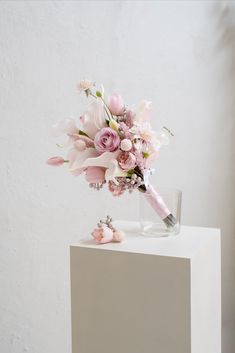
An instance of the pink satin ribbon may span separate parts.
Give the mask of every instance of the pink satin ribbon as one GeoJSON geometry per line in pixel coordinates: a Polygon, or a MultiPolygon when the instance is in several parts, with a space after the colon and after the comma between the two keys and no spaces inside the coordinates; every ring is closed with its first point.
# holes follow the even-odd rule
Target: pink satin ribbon
{"type": "Polygon", "coordinates": [[[165,219],[171,213],[162,198],[152,186],[153,185],[149,185],[147,188],[147,191],[145,192],[145,196],[147,200],[154,209],[161,219],[165,219]]]}

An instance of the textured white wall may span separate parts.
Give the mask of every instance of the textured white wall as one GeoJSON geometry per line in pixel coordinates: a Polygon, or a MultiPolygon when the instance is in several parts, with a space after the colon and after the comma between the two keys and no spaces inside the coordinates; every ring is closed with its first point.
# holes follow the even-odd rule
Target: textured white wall
{"type": "Polygon", "coordinates": [[[85,99],[79,98],[75,88],[77,82],[84,77],[103,83],[109,92],[119,91],[130,104],[144,97],[153,101],[153,117],[156,128],[167,124],[176,134],[171,146],[163,152],[156,167],[155,182],[177,187],[183,190],[183,224],[222,227],[223,285],[223,353],[234,353],[235,305],[234,301],[235,253],[235,164],[234,120],[235,110],[234,96],[235,80],[235,20],[233,4],[193,1],[154,2],[116,1],[58,2],[0,1],[0,149],[1,153],[0,186],[1,197],[0,210],[0,257],[1,261],[0,272],[0,353],[59,353],[70,352],[69,245],[91,230],[98,218],[105,215],[107,210],[115,217],[137,218],[137,195],[114,200],[108,192],[96,193],[88,188],[82,178],[74,178],[63,169],[53,169],[45,166],[44,161],[50,156],[58,152],[47,132],[55,121],[71,116],[78,117],[85,105],[85,99]]]}

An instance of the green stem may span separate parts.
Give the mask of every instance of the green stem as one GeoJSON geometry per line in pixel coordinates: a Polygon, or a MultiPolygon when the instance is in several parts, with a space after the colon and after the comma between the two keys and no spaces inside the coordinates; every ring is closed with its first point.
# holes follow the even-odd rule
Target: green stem
{"type": "MultiPolygon", "coordinates": [[[[108,111],[105,105],[104,104],[104,109],[108,117],[108,120],[110,120],[110,116],[108,111]]],[[[111,117],[112,119],[112,116],[111,117]]]]}
{"type": "Polygon", "coordinates": [[[91,92],[90,91],[90,95],[96,99],[97,99],[97,96],[95,95],[91,92]]]}
{"type": "Polygon", "coordinates": [[[104,100],[103,97],[100,97],[104,105],[110,114],[112,119],[114,119],[112,114],[108,106],[104,100]]]}
{"type": "MultiPolygon", "coordinates": [[[[114,119],[113,118],[113,116],[107,105],[104,100],[103,97],[99,97],[102,101],[104,105],[104,109],[110,121],[110,118],[114,119]]],[[[90,91],[90,95],[96,99],[99,98],[91,92],[90,91]]]]}

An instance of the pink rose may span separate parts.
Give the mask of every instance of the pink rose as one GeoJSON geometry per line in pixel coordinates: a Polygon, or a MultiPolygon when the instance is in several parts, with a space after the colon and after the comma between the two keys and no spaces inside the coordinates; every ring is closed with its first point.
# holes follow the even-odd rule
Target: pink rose
{"type": "Polygon", "coordinates": [[[104,127],[106,128],[102,128],[100,131],[99,130],[95,136],[94,143],[96,149],[100,152],[111,152],[115,151],[118,147],[120,142],[120,139],[116,131],[108,127],[104,127]]]}
{"type": "Polygon", "coordinates": [[[104,168],[100,167],[88,167],[85,172],[86,174],[86,180],[90,183],[102,183],[105,179],[105,172],[104,168]]]}
{"type": "Polygon", "coordinates": [[[111,242],[113,239],[113,232],[108,226],[104,225],[103,226],[99,228],[95,228],[92,233],[93,238],[94,238],[97,244],[103,244],[111,242]]]}
{"type": "Polygon", "coordinates": [[[122,98],[121,95],[117,94],[114,94],[108,98],[108,106],[112,114],[117,115],[122,115],[124,110],[124,103],[122,98]]]}
{"type": "Polygon", "coordinates": [[[125,170],[129,170],[133,169],[136,165],[136,158],[134,154],[130,152],[121,152],[118,157],[118,161],[121,168],[125,170]]]}
{"type": "Polygon", "coordinates": [[[65,161],[64,160],[62,157],[56,156],[57,157],[52,157],[49,159],[48,159],[46,163],[49,165],[54,166],[59,166],[63,164],[64,164],[65,161]]]}

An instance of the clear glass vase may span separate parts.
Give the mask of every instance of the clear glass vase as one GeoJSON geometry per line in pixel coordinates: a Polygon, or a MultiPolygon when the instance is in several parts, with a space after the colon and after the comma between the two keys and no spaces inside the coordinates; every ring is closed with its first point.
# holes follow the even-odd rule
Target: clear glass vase
{"type": "Polygon", "coordinates": [[[151,186],[152,190],[151,193],[144,192],[140,192],[140,206],[139,204],[140,220],[141,234],[146,236],[153,237],[160,237],[164,236],[175,235],[180,232],[181,212],[181,207],[182,193],[180,190],[167,188],[161,188],[155,189],[151,186]]]}

